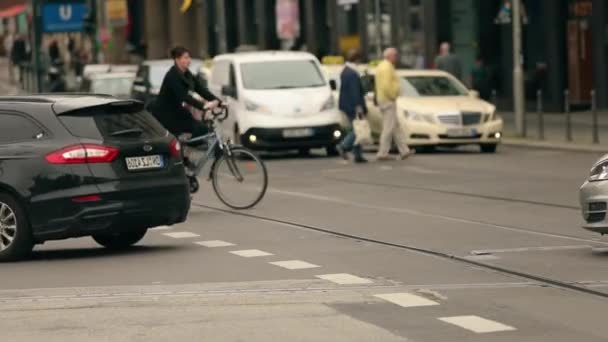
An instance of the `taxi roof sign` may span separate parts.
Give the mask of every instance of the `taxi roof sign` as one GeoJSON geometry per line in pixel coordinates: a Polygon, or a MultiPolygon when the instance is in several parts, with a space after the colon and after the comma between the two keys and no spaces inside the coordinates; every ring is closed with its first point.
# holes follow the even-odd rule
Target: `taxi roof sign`
{"type": "Polygon", "coordinates": [[[322,59],[322,64],[327,65],[335,65],[344,64],[345,62],[344,57],[340,56],[324,56],[322,59]]]}

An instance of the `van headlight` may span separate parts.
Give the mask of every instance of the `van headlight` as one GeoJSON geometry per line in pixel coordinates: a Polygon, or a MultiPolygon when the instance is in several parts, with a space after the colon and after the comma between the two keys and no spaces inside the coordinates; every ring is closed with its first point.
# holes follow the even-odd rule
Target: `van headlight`
{"type": "Polygon", "coordinates": [[[333,95],[331,95],[325,102],[321,108],[321,112],[335,109],[336,107],[336,103],[335,99],[333,95]]]}
{"type": "Polygon", "coordinates": [[[434,115],[425,113],[416,113],[418,112],[404,110],[403,114],[404,114],[405,118],[410,120],[429,123],[431,124],[435,124],[436,123],[434,115]]]}
{"type": "Polygon", "coordinates": [[[245,99],[244,102],[245,109],[248,111],[254,112],[258,113],[271,114],[271,112],[269,108],[265,106],[261,105],[249,100],[245,99]]]}
{"type": "Polygon", "coordinates": [[[590,172],[589,181],[599,181],[608,180],[608,160],[607,160],[598,164],[592,168],[590,172]]]}

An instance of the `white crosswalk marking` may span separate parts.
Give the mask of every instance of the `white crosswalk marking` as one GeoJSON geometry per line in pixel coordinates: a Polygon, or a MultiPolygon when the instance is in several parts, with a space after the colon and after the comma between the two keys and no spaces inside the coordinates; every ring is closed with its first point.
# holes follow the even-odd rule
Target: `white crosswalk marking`
{"type": "Polygon", "coordinates": [[[467,330],[477,333],[488,333],[508,331],[512,331],[517,330],[516,328],[497,322],[480,317],[471,315],[472,316],[460,316],[439,318],[441,321],[458,326],[467,330]]]}
{"type": "Polygon", "coordinates": [[[188,232],[173,232],[171,233],[166,233],[162,235],[164,235],[172,238],[179,239],[191,238],[200,237],[200,235],[194,233],[188,232]]]}
{"type": "Polygon", "coordinates": [[[339,274],[334,274],[318,275],[315,277],[325,280],[330,281],[334,283],[342,285],[365,284],[370,284],[374,282],[371,280],[352,275],[350,274],[343,273],[339,274]]]}
{"type": "Polygon", "coordinates": [[[155,231],[163,231],[170,230],[173,228],[169,226],[160,226],[158,227],[151,228],[155,231]]]}
{"type": "Polygon", "coordinates": [[[199,241],[194,243],[205,247],[212,248],[225,247],[234,246],[236,245],[232,243],[219,240],[212,240],[208,241],[199,241]]]}
{"type": "Polygon", "coordinates": [[[382,299],[405,308],[414,307],[418,307],[431,306],[440,305],[437,302],[427,299],[426,298],[408,293],[392,293],[390,294],[379,294],[374,296],[382,299]]]}
{"type": "Polygon", "coordinates": [[[268,256],[272,256],[274,254],[263,251],[254,249],[250,250],[247,250],[231,251],[232,254],[247,258],[258,257],[268,256]]]}
{"type": "Polygon", "coordinates": [[[302,261],[298,260],[290,260],[288,261],[270,262],[270,264],[291,270],[307,269],[312,268],[316,268],[321,267],[321,266],[302,261]]]}

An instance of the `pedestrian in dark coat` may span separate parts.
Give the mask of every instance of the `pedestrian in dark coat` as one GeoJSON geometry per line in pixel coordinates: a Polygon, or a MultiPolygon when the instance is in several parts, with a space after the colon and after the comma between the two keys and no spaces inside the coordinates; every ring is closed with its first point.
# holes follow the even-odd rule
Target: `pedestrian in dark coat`
{"type": "MultiPolygon", "coordinates": [[[[355,64],[358,60],[358,55],[357,51],[350,51],[347,58],[347,62],[340,76],[340,86],[339,109],[344,112],[351,123],[356,119],[358,114],[367,114],[367,107],[365,101],[365,95],[360,76],[355,64]]],[[[356,138],[354,130],[351,130],[338,147],[338,149],[343,158],[348,159],[347,153],[352,151],[354,156],[355,163],[363,163],[367,162],[362,153],[362,149],[360,145],[355,145],[356,138]]]]}

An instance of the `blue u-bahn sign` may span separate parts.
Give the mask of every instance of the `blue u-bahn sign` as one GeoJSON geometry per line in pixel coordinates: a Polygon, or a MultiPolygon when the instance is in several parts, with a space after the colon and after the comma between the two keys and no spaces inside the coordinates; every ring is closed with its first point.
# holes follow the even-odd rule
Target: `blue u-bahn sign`
{"type": "Polygon", "coordinates": [[[69,2],[67,1],[63,3],[46,3],[42,5],[42,31],[45,33],[81,32],[84,30],[84,20],[88,13],[88,7],[85,3],[79,2],[69,2]]]}

